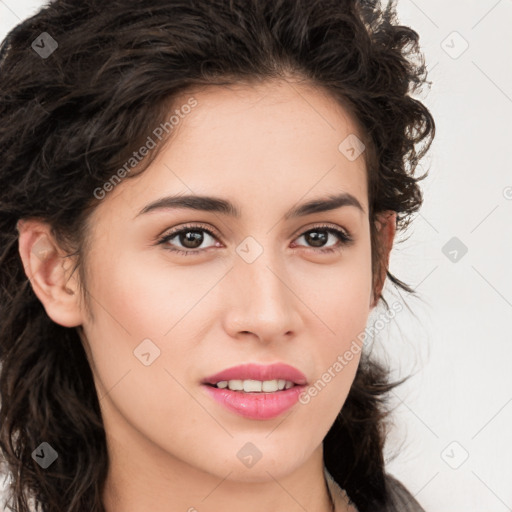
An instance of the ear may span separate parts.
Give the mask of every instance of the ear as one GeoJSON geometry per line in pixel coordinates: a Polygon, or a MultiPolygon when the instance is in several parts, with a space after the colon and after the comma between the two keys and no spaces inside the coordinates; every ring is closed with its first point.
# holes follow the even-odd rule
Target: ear
{"type": "Polygon", "coordinates": [[[58,245],[52,236],[50,226],[43,221],[21,219],[17,225],[19,236],[19,251],[25,272],[30,281],[33,290],[45,309],[48,316],[56,323],[66,327],[75,327],[82,324],[82,316],[79,301],[79,293],[78,284],[74,276],[69,275],[73,262],[58,245]]]}
{"type": "Polygon", "coordinates": [[[376,215],[375,223],[377,228],[377,240],[376,242],[380,248],[381,257],[380,274],[376,278],[376,284],[372,292],[372,296],[370,305],[370,309],[372,309],[376,306],[384,285],[389,264],[389,259],[396,231],[396,212],[392,210],[387,210],[376,215]]]}

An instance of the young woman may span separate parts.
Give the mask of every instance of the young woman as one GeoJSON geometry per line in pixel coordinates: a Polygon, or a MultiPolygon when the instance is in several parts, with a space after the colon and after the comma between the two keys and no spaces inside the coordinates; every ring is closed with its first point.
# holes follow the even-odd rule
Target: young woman
{"type": "Polygon", "coordinates": [[[11,31],[0,49],[0,359],[0,446],[10,480],[8,509],[62,512],[292,511],[415,511],[423,509],[401,483],[386,473],[383,452],[386,435],[386,395],[396,383],[388,382],[388,370],[372,358],[365,343],[368,314],[382,301],[390,319],[402,305],[389,305],[381,295],[385,279],[414,294],[413,290],[387,270],[396,231],[404,228],[423,201],[414,169],[435,135],[430,111],[410,94],[426,80],[416,32],[397,23],[393,5],[347,0],[115,0],[56,0],[11,31]]]}

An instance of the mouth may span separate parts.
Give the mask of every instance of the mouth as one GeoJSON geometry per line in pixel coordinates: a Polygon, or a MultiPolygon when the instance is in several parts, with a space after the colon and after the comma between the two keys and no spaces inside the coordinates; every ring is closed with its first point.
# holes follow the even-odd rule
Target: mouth
{"type": "Polygon", "coordinates": [[[284,390],[296,386],[306,385],[307,381],[305,375],[298,369],[290,365],[282,363],[276,363],[268,365],[254,364],[249,363],[232,367],[205,378],[200,383],[215,386],[221,389],[229,389],[233,391],[252,392],[275,392],[284,390]]]}
{"type": "Polygon", "coordinates": [[[305,375],[293,366],[278,363],[270,365],[247,364],[233,367],[206,378],[201,381],[202,386],[210,397],[230,411],[249,419],[266,420],[277,417],[296,404],[307,383],[305,375]]]}
{"type": "Polygon", "coordinates": [[[232,391],[246,393],[274,393],[286,390],[298,385],[291,381],[283,379],[266,380],[264,381],[249,379],[245,380],[234,379],[230,380],[222,380],[216,383],[204,383],[206,385],[220,389],[228,389],[232,391]]]}

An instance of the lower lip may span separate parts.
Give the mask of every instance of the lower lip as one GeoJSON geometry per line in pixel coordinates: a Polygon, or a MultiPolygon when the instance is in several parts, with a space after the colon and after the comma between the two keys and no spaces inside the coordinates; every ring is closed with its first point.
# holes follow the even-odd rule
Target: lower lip
{"type": "Polygon", "coordinates": [[[293,406],[298,400],[301,393],[305,388],[305,385],[296,385],[286,390],[274,392],[248,393],[230,390],[226,388],[221,389],[210,385],[201,385],[213,398],[229,410],[247,418],[261,420],[265,420],[274,418],[280,415],[293,406]]]}

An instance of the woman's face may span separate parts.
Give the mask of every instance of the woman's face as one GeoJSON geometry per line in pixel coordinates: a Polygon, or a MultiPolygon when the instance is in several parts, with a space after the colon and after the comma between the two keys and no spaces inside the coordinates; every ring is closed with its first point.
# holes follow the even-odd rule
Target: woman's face
{"type": "MultiPolygon", "coordinates": [[[[353,342],[364,331],[372,300],[371,250],[364,156],[355,142],[356,127],[343,109],[322,92],[302,85],[273,82],[258,86],[212,87],[191,95],[183,96],[181,115],[173,128],[172,139],[146,171],[134,178],[124,180],[105,195],[90,218],[90,249],[86,256],[88,277],[85,285],[93,314],[91,320],[83,310],[83,327],[111,450],[129,450],[135,464],[146,457],[180,467],[241,481],[262,481],[292,472],[316,452],[345,401],[361,357],[353,342]],[[256,402],[265,396],[208,387],[202,380],[224,370],[249,363],[260,365],[287,364],[301,371],[310,387],[320,379],[319,391],[299,400],[294,388],[267,395],[274,404],[256,402]],[[234,205],[238,216],[224,208],[196,209],[165,204],[167,197],[210,196],[234,205]],[[302,205],[346,193],[347,203],[322,212],[322,207],[302,209],[302,205]],[[345,233],[353,240],[346,243],[327,227],[345,233]],[[189,231],[169,238],[170,232],[186,227],[189,231]],[[230,404],[238,396],[235,407],[217,400],[222,394],[230,404]],[[350,350],[353,358],[343,357],[350,350]]],[[[274,373],[250,380],[294,379],[278,370],[274,373]]]]}

